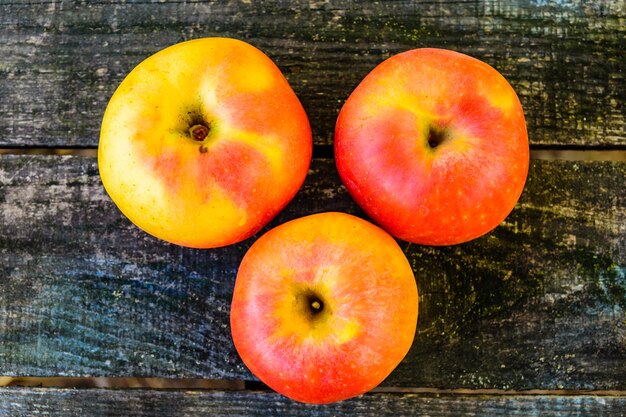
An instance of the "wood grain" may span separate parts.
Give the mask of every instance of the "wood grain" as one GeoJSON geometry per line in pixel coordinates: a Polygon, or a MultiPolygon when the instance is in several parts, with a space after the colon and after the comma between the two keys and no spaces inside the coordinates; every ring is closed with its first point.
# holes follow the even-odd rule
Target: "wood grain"
{"type": "Polygon", "coordinates": [[[426,415],[432,417],[456,417],[462,415],[489,417],[531,416],[552,417],[561,416],[576,417],[591,416],[620,417],[625,415],[626,397],[565,396],[439,396],[404,394],[369,394],[342,402],[326,405],[310,405],[293,402],[276,394],[260,392],[197,391],[121,390],[90,389],[86,390],[13,388],[0,390],[0,416],[21,417],[44,416],[50,417],[115,416],[186,416],[191,417],[208,415],[229,417],[244,416],[248,417],[281,416],[391,416],[426,415]]]}
{"type": "MultiPolygon", "coordinates": [[[[238,357],[231,342],[228,321],[229,304],[238,263],[254,238],[235,246],[214,250],[192,250],[163,243],[138,230],[119,213],[103,190],[93,157],[0,156],[0,375],[35,376],[132,376],[253,379],[238,357]]],[[[420,315],[414,348],[383,385],[453,388],[545,389],[626,389],[626,204],[626,163],[533,162],[524,194],[513,213],[497,230],[472,242],[454,247],[434,248],[401,243],[413,267],[420,291],[420,315]]],[[[361,214],[340,183],[332,160],[314,160],[304,188],[271,225],[310,213],[335,210],[361,214]]]]}
{"type": "Polygon", "coordinates": [[[126,2],[106,0],[96,2],[48,1],[0,1],[0,146],[81,147],[97,145],[100,121],[110,95],[126,74],[143,59],[164,47],[183,40],[208,36],[227,36],[246,40],[266,52],[283,70],[308,112],[317,144],[331,144],[337,112],[348,95],[373,67],[392,54],[418,47],[440,47],[462,51],[490,63],[511,81],[525,107],[530,139],[534,145],[558,146],[566,145],[625,148],[626,144],[626,58],[626,8],[622,0],[580,1],[482,0],[414,1],[401,0],[378,2],[301,0],[296,2],[274,1],[196,1],[126,2]]]}

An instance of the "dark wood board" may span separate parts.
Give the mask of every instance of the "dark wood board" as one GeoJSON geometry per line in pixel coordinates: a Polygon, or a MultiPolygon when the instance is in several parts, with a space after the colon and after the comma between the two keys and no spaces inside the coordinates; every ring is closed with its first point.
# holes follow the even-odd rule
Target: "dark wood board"
{"type": "Polygon", "coordinates": [[[227,417],[304,416],[408,416],[457,417],[463,415],[487,417],[533,416],[542,417],[566,416],[571,417],[595,416],[618,417],[626,416],[626,397],[566,396],[514,396],[444,395],[440,396],[407,394],[368,394],[342,402],[324,405],[309,405],[295,402],[276,394],[259,392],[215,391],[106,390],[100,389],[79,390],[59,389],[5,388],[0,390],[0,416],[21,417],[47,416],[54,417],[149,416],[153,417],[178,416],[223,416],[227,417]]]}
{"type": "MultiPolygon", "coordinates": [[[[93,157],[0,156],[0,375],[43,376],[147,376],[253,380],[233,349],[228,324],[229,304],[238,262],[255,238],[230,247],[213,250],[192,250],[163,243],[138,230],[119,213],[103,190],[93,157]]],[[[433,248],[401,243],[414,269],[420,293],[420,315],[415,343],[409,354],[383,385],[455,388],[546,389],[626,389],[626,219],[626,163],[532,162],[525,193],[509,218],[493,232],[470,243],[451,247],[433,248]]],[[[272,225],[310,213],[334,210],[362,215],[339,182],[332,160],[316,160],[302,190],[272,225]]]]}
{"type": "Polygon", "coordinates": [[[461,51],[488,62],[508,78],[518,93],[525,110],[532,145],[565,146],[626,147],[626,57],[626,10],[622,0],[541,2],[526,0],[512,2],[495,0],[399,1],[231,1],[60,1],[0,1],[0,146],[81,147],[97,145],[101,117],[112,92],[127,73],[143,59],[162,48],[181,41],[206,36],[226,36],[246,40],[266,52],[284,72],[307,110],[317,144],[331,144],[337,112],[348,95],[373,67],[393,54],[417,47],[439,47],[461,51]]]}

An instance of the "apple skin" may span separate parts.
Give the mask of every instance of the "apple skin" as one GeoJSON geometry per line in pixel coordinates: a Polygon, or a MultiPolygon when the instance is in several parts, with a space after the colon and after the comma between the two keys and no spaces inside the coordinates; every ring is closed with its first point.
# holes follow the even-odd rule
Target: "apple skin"
{"type": "Polygon", "coordinates": [[[99,170],[105,189],[118,207],[133,223],[151,235],[179,245],[198,248],[209,248],[229,245],[247,238],[262,228],[293,198],[305,179],[312,155],[312,134],[305,111],[280,70],[264,53],[242,41],[225,38],[205,38],[180,43],[160,51],[142,62],[128,74],[112,96],[103,117],[98,154],[99,170]]]}
{"type": "Polygon", "coordinates": [[[403,240],[426,245],[451,245],[468,241],[487,233],[503,221],[514,207],[523,190],[529,166],[529,146],[523,110],[516,93],[504,77],[488,64],[463,54],[447,50],[425,48],[407,51],[387,59],[371,71],[356,88],[342,107],[336,125],[334,143],[337,169],[350,194],[369,216],[391,234],[403,240]]]}
{"type": "Polygon", "coordinates": [[[235,285],[230,316],[233,341],[240,356],[252,373],[274,390],[295,400],[308,403],[327,403],[346,399],[364,393],[382,382],[405,356],[413,342],[418,314],[418,294],[413,272],[404,254],[394,239],[380,228],[364,220],[344,213],[328,212],[304,217],[285,223],[271,230],[258,239],[247,252],[240,266],[235,285]]]}

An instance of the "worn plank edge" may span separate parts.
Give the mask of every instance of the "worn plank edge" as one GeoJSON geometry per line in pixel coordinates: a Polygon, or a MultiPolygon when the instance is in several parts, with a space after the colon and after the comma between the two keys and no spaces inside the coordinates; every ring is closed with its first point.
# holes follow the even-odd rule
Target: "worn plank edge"
{"type": "Polygon", "coordinates": [[[344,401],[323,405],[314,405],[298,403],[274,393],[242,391],[127,390],[88,389],[5,388],[0,390],[0,415],[10,415],[14,417],[38,415],[71,417],[84,416],[86,412],[94,416],[148,415],[161,416],[177,415],[200,416],[209,411],[211,415],[228,416],[256,416],[279,415],[301,416],[342,415],[389,416],[426,414],[433,417],[446,417],[462,415],[469,412],[484,416],[577,416],[590,415],[623,416],[626,397],[600,397],[592,395],[564,397],[544,396],[485,396],[397,394],[370,393],[344,401]]]}
{"type": "MultiPolygon", "coordinates": [[[[126,377],[40,377],[0,376],[0,382],[4,379],[11,379],[12,381],[1,387],[0,390],[9,388],[92,389],[117,389],[142,390],[146,389],[165,390],[191,390],[203,392],[220,390],[225,391],[275,392],[259,381],[188,378],[126,377]]],[[[397,387],[384,385],[373,388],[369,393],[384,394],[409,394],[432,395],[467,396],[551,396],[566,397],[589,396],[614,397],[626,397],[626,390],[612,390],[600,389],[596,390],[574,389],[483,389],[416,387],[397,387]]]]}

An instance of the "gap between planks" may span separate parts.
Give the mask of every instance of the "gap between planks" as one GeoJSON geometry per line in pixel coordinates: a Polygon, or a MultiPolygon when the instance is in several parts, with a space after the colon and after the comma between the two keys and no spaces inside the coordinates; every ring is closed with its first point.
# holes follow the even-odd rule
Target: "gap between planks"
{"type": "MultiPolygon", "coordinates": [[[[595,147],[586,148],[574,147],[544,147],[536,145],[531,145],[530,150],[530,158],[533,160],[557,160],[580,161],[611,161],[626,162],[626,149],[599,148],[595,147]]],[[[97,148],[85,147],[87,148],[0,148],[0,155],[6,154],[11,155],[72,155],[90,157],[97,157],[97,148]]],[[[313,152],[313,158],[325,159],[329,159],[333,158],[333,145],[315,145],[313,152]]]]}
{"type": "MultiPolygon", "coordinates": [[[[255,381],[202,379],[186,378],[163,378],[149,377],[145,378],[129,377],[0,377],[0,387],[28,387],[51,388],[83,389],[98,388],[121,389],[153,389],[176,390],[221,390],[244,391],[264,391],[268,392],[273,391],[261,382],[255,381]]],[[[490,389],[467,389],[463,388],[451,389],[445,389],[426,387],[376,387],[369,392],[373,393],[396,394],[414,394],[428,396],[498,396],[502,397],[525,396],[553,396],[558,397],[569,396],[626,397],[626,390],[548,390],[540,389],[518,390],[490,389]]]]}

